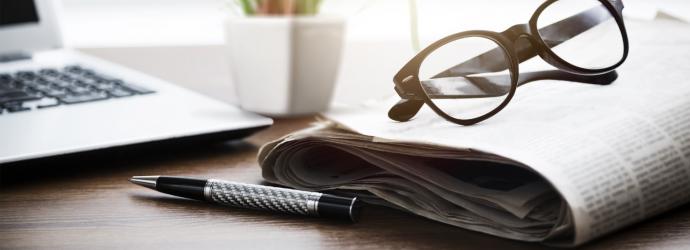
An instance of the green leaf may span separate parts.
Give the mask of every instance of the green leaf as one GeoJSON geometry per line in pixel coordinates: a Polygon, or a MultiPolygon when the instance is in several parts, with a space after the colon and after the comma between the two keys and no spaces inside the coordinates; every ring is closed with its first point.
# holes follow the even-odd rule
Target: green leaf
{"type": "Polygon", "coordinates": [[[243,11],[246,15],[254,15],[255,13],[254,7],[252,4],[251,0],[238,0],[243,11]]]}

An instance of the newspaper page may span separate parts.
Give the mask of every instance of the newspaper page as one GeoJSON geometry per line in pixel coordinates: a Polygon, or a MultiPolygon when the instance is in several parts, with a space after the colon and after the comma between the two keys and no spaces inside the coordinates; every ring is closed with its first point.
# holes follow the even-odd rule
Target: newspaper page
{"type": "MultiPolygon", "coordinates": [[[[690,79],[686,76],[690,70],[690,33],[687,24],[660,21],[649,23],[627,21],[631,42],[631,52],[627,62],[618,69],[619,77],[612,85],[601,86],[558,81],[540,81],[520,87],[510,105],[495,117],[476,125],[464,127],[445,121],[426,107],[412,121],[401,123],[389,121],[386,110],[394,104],[393,100],[353,110],[343,109],[327,113],[327,117],[354,131],[386,140],[410,142],[474,149],[506,157],[530,167],[545,177],[568,203],[575,225],[575,236],[573,244],[578,245],[602,235],[687,202],[690,198],[690,79]]],[[[604,53],[602,50],[586,53],[604,53]]]]}

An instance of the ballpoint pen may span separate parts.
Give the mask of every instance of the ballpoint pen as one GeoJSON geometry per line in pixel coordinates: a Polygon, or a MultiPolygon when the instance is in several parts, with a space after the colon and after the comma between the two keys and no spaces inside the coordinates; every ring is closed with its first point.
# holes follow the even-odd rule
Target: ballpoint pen
{"type": "Polygon", "coordinates": [[[133,183],[171,195],[192,199],[208,201],[229,206],[304,215],[335,218],[356,221],[359,214],[360,204],[356,197],[343,197],[334,195],[283,188],[240,183],[213,179],[200,179],[183,177],[163,176],[134,176],[129,180],[133,183]]]}

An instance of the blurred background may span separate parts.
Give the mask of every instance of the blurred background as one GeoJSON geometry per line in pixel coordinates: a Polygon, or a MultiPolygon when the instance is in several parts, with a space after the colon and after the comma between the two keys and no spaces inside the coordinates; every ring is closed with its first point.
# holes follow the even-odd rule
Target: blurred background
{"type": "MultiPolygon", "coordinates": [[[[61,0],[64,40],[67,47],[83,49],[155,75],[157,71],[170,72],[169,68],[159,69],[142,61],[131,61],[127,58],[118,58],[118,48],[147,47],[184,47],[189,48],[177,50],[191,58],[208,50],[199,51],[190,48],[202,46],[222,46],[224,42],[223,20],[229,16],[240,15],[232,0],[61,0]],[[99,50],[95,48],[115,48],[111,50],[99,50]]],[[[351,103],[392,94],[391,76],[414,54],[410,37],[410,0],[324,0],[321,11],[323,15],[341,16],[347,18],[347,29],[345,51],[335,97],[336,102],[351,103]],[[357,74],[361,68],[377,67],[376,74],[357,74]],[[361,91],[363,87],[369,91],[361,91]]],[[[446,35],[469,29],[486,29],[500,31],[514,24],[527,22],[533,12],[544,1],[538,0],[502,0],[480,1],[440,0],[417,0],[418,28],[422,47],[446,35]]],[[[628,19],[652,20],[659,17],[690,22],[690,2],[682,0],[624,0],[626,7],[624,13],[628,19]]],[[[221,100],[232,100],[233,88],[221,79],[209,79],[211,88],[199,91],[221,100]]],[[[224,70],[225,65],[190,65],[196,67],[212,67],[208,70],[224,70]]],[[[163,50],[159,54],[156,49],[141,50],[153,56],[167,56],[163,50]]],[[[189,86],[199,79],[188,78],[189,82],[180,83],[189,86]]],[[[178,76],[168,77],[174,79],[186,79],[181,71],[178,76]]],[[[222,57],[218,57],[218,64],[224,64],[222,57]]],[[[157,75],[164,78],[168,75],[157,75]]]]}
{"type": "MultiPolygon", "coordinates": [[[[63,4],[63,23],[66,45],[73,47],[147,46],[223,44],[222,20],[229,15],[238,15],[232,0],[61,0],[63,4]]],[[[542,1],[514,0],[471,1],[445,0],[423,0],[418,2],[420,34],[424,40],[432,39],[465,29],[501,29],[518,22],[525,22],[542,1]]],[[[403,0],[325,0],[322,9],[322,14],[348,17],[348,39],[352,40],[391,39],[407,39],[409,35],[409,1],[403,0]]],[[[625,14],[632,18],[653,19],[657,14],[657,10],[684,20],[690,20],[690,2],[682,0],[663,0],[659,1],[637,0],[625,0],[626,7],[625,14]]]]}

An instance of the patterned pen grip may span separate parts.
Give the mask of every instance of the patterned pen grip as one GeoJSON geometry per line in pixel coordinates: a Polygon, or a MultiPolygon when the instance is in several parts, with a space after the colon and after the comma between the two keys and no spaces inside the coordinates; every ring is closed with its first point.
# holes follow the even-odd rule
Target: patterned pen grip
{"type": "Polygon", "coordinates": [[[318,212],[317,208],[319,199],[321,197],[321,193],[310,192],[281,188],[239,183],[209,179],[204,190],[205,199],[224,205],[262,210],[276,211],[293,214],[318,216],[318,212]]]}

